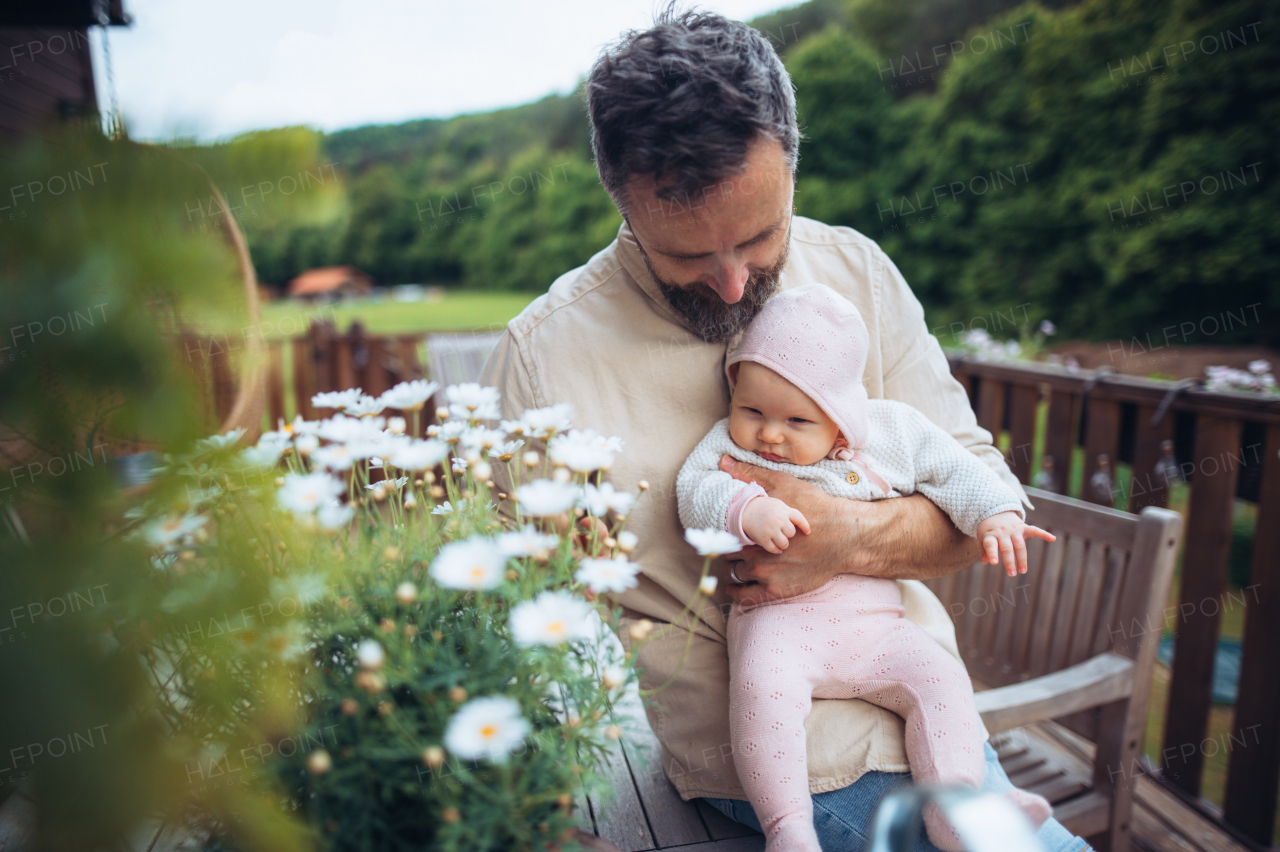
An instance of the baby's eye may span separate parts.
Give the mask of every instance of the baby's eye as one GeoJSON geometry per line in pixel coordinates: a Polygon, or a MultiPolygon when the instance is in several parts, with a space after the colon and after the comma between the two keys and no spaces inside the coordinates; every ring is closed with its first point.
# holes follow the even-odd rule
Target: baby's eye
{"type": "Polygon", "coordinates": [[[793,417],[789,420],[794,423],[803,424],[811,422],[803,418],[797,417],[793,417]]]}

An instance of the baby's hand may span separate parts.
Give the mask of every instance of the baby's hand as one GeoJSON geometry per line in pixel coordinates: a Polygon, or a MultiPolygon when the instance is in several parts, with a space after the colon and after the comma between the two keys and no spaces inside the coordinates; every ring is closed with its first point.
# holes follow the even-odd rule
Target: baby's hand
{"type": "Polygon", "coordinates": [[[743,509],[741,520],[743,531],[756,543],[770,553],[779,554],[789,546],[789,538],[796,534],[797,528],[806,534],[810,534],[810,525],[802,514],[779,499],[764,496],[751,499],[743,509]]]}
{"type": "Polygon", "coordinates": [[[980,541],[983,553],[981,562],[999,565],[1003,554],[1006,573],[1011,577],[1027,571],[1027,553],[1024,539],[1029,536],[1051,542],[1057,540],[1055,536],[1040,528],[1023,523],[1017,512],[1007,511],[990,516],[978,524],[975,537],[980,541]]]}

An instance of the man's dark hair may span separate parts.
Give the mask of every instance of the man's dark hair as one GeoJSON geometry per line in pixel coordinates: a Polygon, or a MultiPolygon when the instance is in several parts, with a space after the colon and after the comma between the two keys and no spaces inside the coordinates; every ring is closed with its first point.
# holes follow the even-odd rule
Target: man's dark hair
{"type": "Polygon", "coordinates": [[[686,198],[743,171],[748,143],[763,133],[781,143],[788,166],[794,174],[800,138],[792,83],[779,56],[763,35],[746,24],[694,10],[677,13],[674,2],[659,14],[651,30],[629,32],[604,50],[592,69],[587,85],[588,109],[592,127],[593,150],[601,182],[625,216],[627,212],[625,184],[633,175],[649,175],[662,186],[656,194],[663,199],[686,198]]]}

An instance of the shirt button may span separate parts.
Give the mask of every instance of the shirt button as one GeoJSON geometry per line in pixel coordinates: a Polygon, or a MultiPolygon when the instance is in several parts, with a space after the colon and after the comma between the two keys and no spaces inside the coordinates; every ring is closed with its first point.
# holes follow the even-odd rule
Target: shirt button
{"type": "Polygon", "coordinates": [[[859,476],[857,472],[851,472],[846,476],[846,481],[850,484],[857,484],[859,480],[859,476]]]}

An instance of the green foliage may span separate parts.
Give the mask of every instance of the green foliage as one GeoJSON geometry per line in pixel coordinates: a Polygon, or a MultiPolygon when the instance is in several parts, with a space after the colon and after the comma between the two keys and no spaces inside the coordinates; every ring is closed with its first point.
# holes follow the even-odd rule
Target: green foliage
{"type": "MultiPolygon", "coordinates": [[[[796,202],[801,214],[856,228],[879,242],[903,271],[936,327],[1025,311],[1028,323],[1051,318],[1066,336],[1087,339],[1128,338],[1232,312],[1234,328],[1211,336],[1195,333],[1179,343],[1280,341],[1278,184],[1267,177],[1267,154],[1280,131],[1280,66],[1274,41],[1262,37],[1260,0],[1096,0],[1013,4],[1007,0],[813,0],[754,20],[783,54],[795,82],[803,134],[796,202]]],[[[281,283],[311,265],[351,262],[388,284],[412,281],[458,287],[538,292],[606,244],[620,223],[591,166],[588,130],[581,91],[508,110],[335,133],[315,141],[342,178],[350,203],[321,223],[246,223],[263,280],[281,283]]]]}
{"type": "MultiPolygon", "coordinates": [[[[224,310],[243,296],[234,254],[221,234],[187,219],[185,209],[211,194],[209,173],[258,183],[314,166],[310,136],[264,134],[204,153],[205,170],[184,153],[89,135],[34,140],[0,158],[0,182],[25,189],[0,229],[0,302],[4,329],[0,344],[0,600],[0,677],[6,685],[6,701],[0,704],[0,749],[7,757],[0,780],[7,788],[25,780],[40,806],[40,844],[53,849],[102,849],[157,810],[174,810],[185,778],[182,750],[155,694],[164,664],[154,652],[155,630],[176,626],[164,603],[178,588],[156,573],[142,547],[121,535],[133,499],[122,491],[116,458],[142,449],[165,452],[188,448],[205,427],[191,372],[172,341],[178,305],[224,310]]],[[[203,578],[202,602],[214,598],[224,611],[257,604],[255,584],[237,572],[245,563],[231,559],[227,571],[203,578]]],[[[269,215],[285,215],[286,199],[274,199],[262,207],[269,215]]],[[[228,802],[252,811],[252,797],[238,794],[228,802]]]]}

